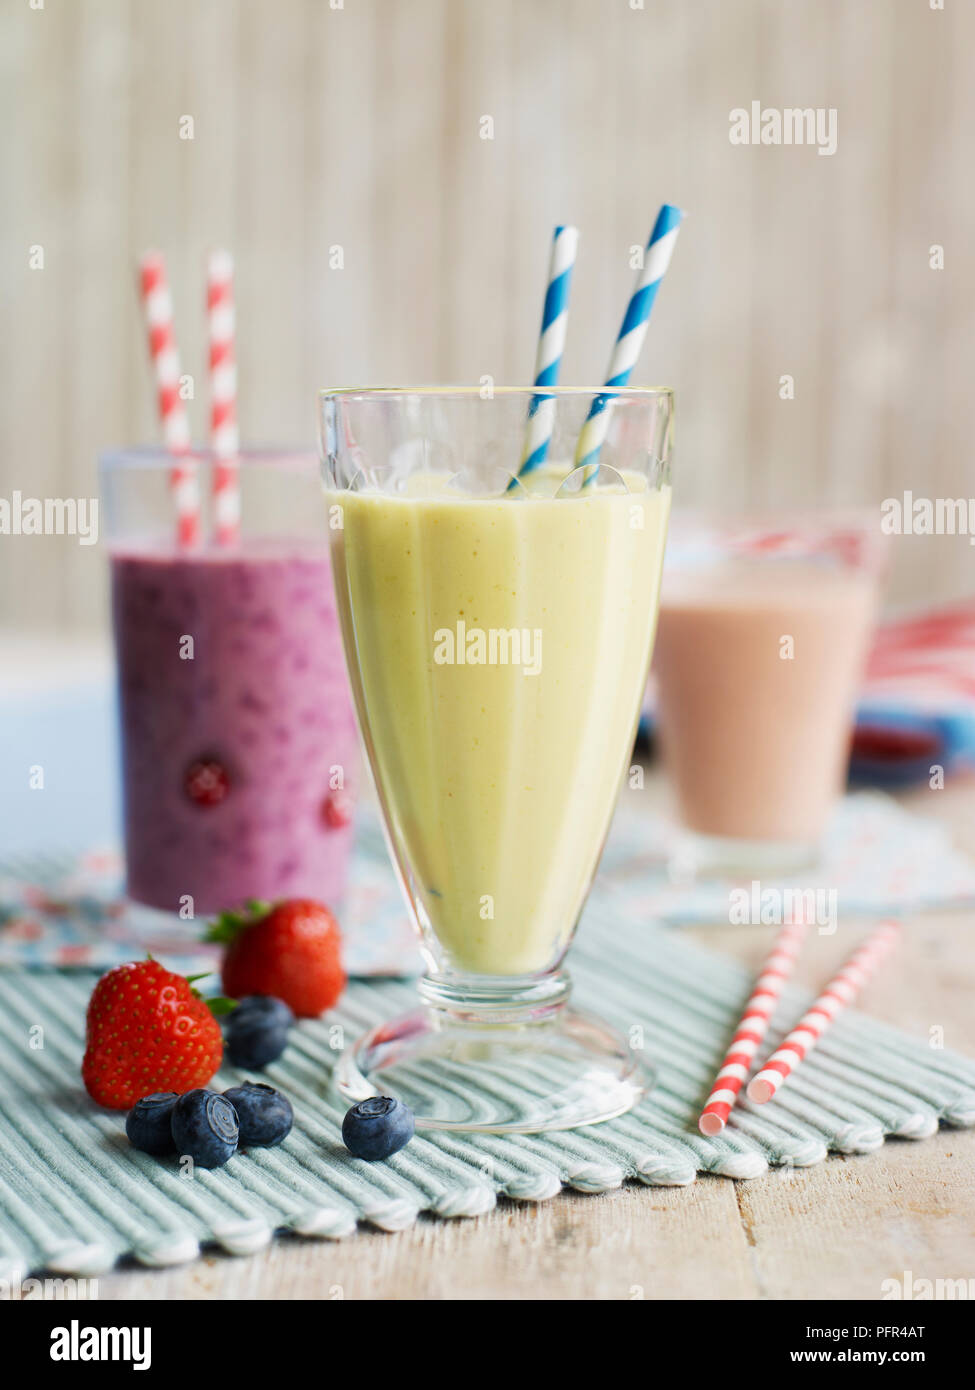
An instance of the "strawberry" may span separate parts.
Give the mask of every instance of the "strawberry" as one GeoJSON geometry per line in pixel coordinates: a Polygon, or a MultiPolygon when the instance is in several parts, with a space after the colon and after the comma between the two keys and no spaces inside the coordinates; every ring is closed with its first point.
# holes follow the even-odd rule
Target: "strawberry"
{"type": "Polygon", "coordinates": [[[221,973],[225,994],[238,999],[257,994],[268,995],[283,1000],[298,1017],[315,1017],[335,1004],[347,981],[340,957],[341,937],[336,919],[327,907],[313,900],[293,899],[276,904],[250,903],[246,913],[224,913],[209,931],[206,939],[226,945],[221,973]]]}
{"type": "Polygon", "coordinates": [[[151,959],[116,966],[98,980],[87,1007],[86,1048],[82,1064],[82,1077],[88,1093],[98,1104],[113,1109],[127,1110],[148,1093],[167,1091],[183,1092],[205,1086],[221,1064],[223,1048],[220,1027],[204,1000],[191,987],[190,982],[151,959]]]}
{"type": "Polygon", "coordinates": [[[353,804],[350,797],[343,791],[335,790],[330,793],[323,803],[322,808],[322,818],[326,827],[331,830],[344,828],[352,822],[353,804]]]}
{"type": "Polygon", "coordinates": [[[195,759],[189,766],[184,776],[184,790],[189,800],[202,807],[216,806],[225,800],[230,790],[230,779],[225,767],[218,759],[211,757],[195,759]]]}

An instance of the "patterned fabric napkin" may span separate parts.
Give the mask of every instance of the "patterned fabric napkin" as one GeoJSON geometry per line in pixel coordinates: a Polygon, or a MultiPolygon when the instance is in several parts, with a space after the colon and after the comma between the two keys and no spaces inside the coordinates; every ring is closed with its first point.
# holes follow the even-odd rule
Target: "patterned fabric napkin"
{"type": "MultiPolygon", "coordinates": [[[[900,915],[933,907],[956,908],[975,903],[975,863],[954,847],[946,830],[934,821],[911,814],[880,793],[860,793],[845,797],[838,805],[827,834],[822,861],[815,869],[781,880],[762,879],[761,889],[817,891],[820,903],[832,902],[840,915],[900,915]]],[[[732,892],[752,889],[747,880],[719,879],[689,883],[671,882],[666,865],[678,831],[672,822],[643,814],[629,806],[618,815],[601,866],[601,875],[638,914],[670,924],[728,920],[732,892]]]]}
{"type": "MultiPolygon", "coordinates": [[[[0,856],[0,966],[106,968],[150,953],[181,973],[196,973],[218,964],[219,948],[201,942],[204,925],[125,901],[122,858],[117,851],[88,853],[0,856]]],[[[421,965],[412,929],[384,849],[380,828],[367,807],[359,817],[357,843],[351,868],[349,900],[339,915],[344,932],[346,970],[352,975],[417,974],[421,965]]]]}
{"type": "MultiPolygon", "coordinates": [[[[185,974],[216,966],[218,949],[201,943],[202,924],[126,903],[122,895],[122,864],[117,852],[0,857],[0,966],[75,966],[101,969],[151,953],[185,974]]],[[[975,902],[975,865],[952,847],[946,832],[933,822],[911,815],[882,795],[862,794],[844,799],[833,822],[823,863],[816,872],[769,887],[836,890],[836,906],[843,915],[882,915],[975,902]]],[[[729,893],[742,884],[724,880],[676,885],[667,877],[666,860],[675,827],[662,819],[649,816],[632,800],[620,804],[600,869],[600,883],[624,901],[628,911],[645,921],[659,920],[671,924],[729,920],[729,893]]],[[[348,903],[340,915],[345,941],[346,968],[352,976],[415,975],[422,969],[415,941],[384,847],[381,831],[370,807],[361,807],[348,903]]]]}
{"type": "Polygon", "coordinates": [[[879,628],[861,693],[852,752],[852,771],[857,778],[890,785],[926,778],[933,763],[949,772],[960,766],[975,767],[975,598],[965,601],[891,619],[879,628]]]}
{"type": "MultiPolygon", "coordinates": [[[[365,1221],[383,1230],[402,1230],[422,1212],[448,1219],[489,1212],[500,1196],[533,1202],[555,1197],[564,1186],[592,1194],[611,1190],[630,1178],[649,1185],[687,1185],[701,1172],[737,1179],[759,1178],[772,1164],[785,1172],[821,1162],[829,1151],[864,1154],[879,1149],[888,1135],[917,1141],[935,1133],[940,1125],[975,1125],[975,1063],[850,1010],[842,1015],[772,1101],[761,1107],[741,1102],[720,1138],[706,1139],[695,1122],[752,981],[741,965],[699,948],[682,934],[655,929],[621,912],[617,897],[596,889],[570,956],[576,1004],[600,1013],[631,1036],[641,1034],[648,1059],[660,1069],[656,1087],[632,1112],[604,1124],[536,1136],[421,1133],[389,1162],[366,1163],[351,1157],[340,1141],[344,1105],[329,1081],[339,1041],[416,1004],[415,984],[399,980],[352,981],[338,1008],[320,1020],[301,1022],[265,1079],[291,1097],[296,1127],[281,1147],[236,1154],[224,1168],[183,1178],[174,1159],[156,1160],[133,1150],[125,1140],[122,1115],[97,1110],[79,1084],[85,1009],[95,975],[88,971],[5,970],[0,979],[0,1281],[45,1268],[62,1275],[95,1276],[126,1254],[151,1267],[191,1260],[210,1244],[234,1254],[254,1253],[280,1232],[309,1237],[342,1237],[365,1221]]],[[[811,997],[792,988],[784,994],[768,1043],[770,1051],[811,997]]],[[[241,1083],[245,1075],[226,1066],[213,1084],[220,1089],[241,1083]]],[[[443,1085],[456,1085],[456,1073],[448,1066],[443,1085]]]]}

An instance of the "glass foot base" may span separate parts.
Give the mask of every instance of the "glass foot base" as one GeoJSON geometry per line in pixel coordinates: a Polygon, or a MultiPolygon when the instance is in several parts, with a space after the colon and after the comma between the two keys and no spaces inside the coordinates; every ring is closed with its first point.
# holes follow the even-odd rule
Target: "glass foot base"
{"type": "Polygon", "coordinates": [[[700,835],[692,832],[684,832],[679,838],[668,864],[671,880],[680,883],[719,878],[779,878],[814,869],[820,860],[820,847],[819,843],[763,842],[700,835]]]}
{"type": "Polygon", "coordinates": [[[336,1074],[342,1095],[352,1103],[379,1093],[399,1098],[413,1109],[417,1128],[505,1133],[531,1133],[570,1128],[608,1120],[629,1110],[652,1086],[655,1074],[622,1037],[596,1017],[562,1007],[551,1018],[519,1024],[496,1024],[445,1016],[437,1009],[425,1008],[378,1026],[343,1052],[336,1074]]]}

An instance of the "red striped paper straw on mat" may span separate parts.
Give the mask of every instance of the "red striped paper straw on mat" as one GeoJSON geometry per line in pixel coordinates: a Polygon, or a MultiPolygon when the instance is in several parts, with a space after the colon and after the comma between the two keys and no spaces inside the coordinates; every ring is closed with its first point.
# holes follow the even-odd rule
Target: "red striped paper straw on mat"
{"type": "Polygon", "coordinates": [[[172,302],[166,276],[164,257],[159,253],[150,251],[140,259],[140,285],[148,331],[150,353],[157,386],[157,399],[166,449],[175,457],[169,475],[176,509],[178,541],[181,548],[191,547],[198,542],[200,534],[200,502],[196,465],[187,458],[191,443],[189,421],[185,403],[179,393],[180,367],[174,332],[172,302]]]}
{"type": "Polygon", "coordinates": [[[754,1103],[763,1104],[772,1098],[783,1083],[815,1045],[837,1015],[851,1003],[892,948],[899,936],[898,922],[887,921],[873,931],[853,953],[779,1047],[769,1058],[747,1088],[747,1096],[754,1103]]]}
{"type": "Polygon", "coordinates": [[[226,250],[215,250],[208,256],[207,275],[207,301],[211,403],[211,441],[214,457],[213,493],[217,544],[232,545],[239,539],[240,522],[239,451],[239,433],[237,419],[237,381],[235,351],[235,313],[232,257],[226,250]]]}
{"type": "Polygon", "coordinates": [[[698,1122],[702,1134],[713,1137],[721,1133],[752,1065],[755,1054],[763,1039],[785,983],[791,974],[805,935],[806,922],[788,923],[781,928],[760,972],[698,1122]]]}

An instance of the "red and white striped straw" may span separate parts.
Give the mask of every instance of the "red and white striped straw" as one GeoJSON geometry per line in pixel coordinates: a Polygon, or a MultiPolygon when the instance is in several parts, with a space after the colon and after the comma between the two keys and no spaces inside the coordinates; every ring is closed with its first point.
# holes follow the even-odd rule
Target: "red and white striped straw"
{"type": "Polygon", "coordinates": [[[165,446],[174,459],[170,472],[170,482],[176,508],[178,542],[181,548],[193,547],[200,539],[200,499],[196,465],[187,458],[191,444],[189,421],[185,403],[179,393],[180,367],[174,332],[172,301],[167,282],[164,259],[160,253],[150,251],[140,259],[140,285],[148,331],[150,353],[157,386],[157,398],[165,446]]]}
{"type": "Polygon", "coordinates": [[[774,1096],[781,1085],[815,1046],[821,1036],[840,1012],[850,1004],[892,948],[899,936],[900,928],[898,922],[888,921],[877,928],[861,943],[779,1047],[768,1059],[747,1088],[747,1097],[756,1104],[764,1104],[774,1096]]]}
{"type": "Polygon", "coordinates": [[[711,1138],[721,1133],[747,1076],[781,994],[784,985],[791,975],[806,932],[806,922],[784,924],[779,932],[762,968],[739,1022],[698,1123],[700,1131],[711,1138]]]}
{"type": "Polygon", "coordinates": [[[237,418],[237,381],[235,351],[235,313],[232,257],[226,250],[215,250],[208,256],[207,275],[207,300],[211,405],[211,445],[214,457],[213,495],[217,544],[231,545],[237,542],[240,530],[239,433],[237,418]]]}

